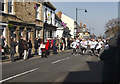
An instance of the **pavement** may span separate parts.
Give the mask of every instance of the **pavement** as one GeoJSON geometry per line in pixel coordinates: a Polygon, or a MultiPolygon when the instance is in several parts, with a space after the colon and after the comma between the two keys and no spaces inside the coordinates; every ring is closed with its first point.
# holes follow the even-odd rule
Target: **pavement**
{"type": "Polygon", "coordinates": [[[12,62],[2,63],[2,78],[0,81],[0,83],[7,84],[21,83],[22,84],[26,83],[30,84],[30,83],[34,84],[37,83],[39,84],[44,82],[46,83],[50,83],[54,84],[55,83],[59,83],[63,84],[69,82],[73,84],[76,83],[82,83],[80,82],[89,83],[87,82],[94,83],[99,83],[101,82],[101,78],[102,64],[103,64],[97,56],[83,55],[79,54],[75,55],[70,54],[73,52],[70,50],[68,51],[60,52],[57,54],[52,54],[46,58],[41,58],[38,56],[32,58],[24,61],[22,60],[14,62],[12,62]]]}

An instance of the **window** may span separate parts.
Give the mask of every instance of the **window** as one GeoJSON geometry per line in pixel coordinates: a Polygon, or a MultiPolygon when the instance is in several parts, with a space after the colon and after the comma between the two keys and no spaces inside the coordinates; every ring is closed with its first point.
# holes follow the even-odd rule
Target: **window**
{"type": "Polygon", "coordinates": [[[52,23],[52,10],[51,12],[51,25],[52,23]]]}
{"type": "Polygon", "coordinates": [[[40,16],[39,13],[40,5],[38,4],[36,4],[36,19],[40,19],[39,16],[40,16]]]}
{"type": "Polygon", "coordinates": [[[3,11],[4,13],[4,7],[5,9],[4,5],[5,7],[5,1],[3,0],[1,1],[0,2],[0,11],[3,11]]]}
{"type": "Polygon", "coordinates": [[[47,22],[47,8],[45,8],[45,22],[47,22]]]}
{"type": "Polygon", "coordinates": [[[8,3],[8,13],[13,13],[13,0],[10,0],[8,3]]]}

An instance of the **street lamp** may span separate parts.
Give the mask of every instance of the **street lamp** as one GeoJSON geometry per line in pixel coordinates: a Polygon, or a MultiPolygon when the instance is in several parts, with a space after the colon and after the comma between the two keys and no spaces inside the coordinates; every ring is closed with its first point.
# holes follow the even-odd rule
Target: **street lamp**
{"type": "Polygon", "coordinates": [[[84,10],[84,12],[87,12],[87,9],[80,9],[76,8],[76,23],[77,21],[77,11],[80,10],[84,10]]]}
{"type": "MultiPolygon", "coordinates": [[[[80,9],[76,8],[76,25],[77,23],[77,14],[78,10],[84,10],[84,12],[87,12],[87,9],[80,9]]],[[[77,36],[77,31],[76,34],[77,36]]],[[[78,29],[77,28],[77,30],[78,30],[78,29]]]]}

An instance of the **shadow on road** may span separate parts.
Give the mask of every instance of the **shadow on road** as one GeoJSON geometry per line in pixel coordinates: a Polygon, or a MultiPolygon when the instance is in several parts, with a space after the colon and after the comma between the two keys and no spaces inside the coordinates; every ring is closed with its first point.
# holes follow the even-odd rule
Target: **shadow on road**
{"type": "Polygon", "coordinates": [[[70,83],[81,83],[79,82],[86,83],[92,83],[92,82],[96,83],[100,83],[101,82],[101,78],[102,64],[104,64],[100,61],[97,62],[87,61],[87,63],[89,67],[89,71],[84,71],[70,72],[64,81],[63,84],[65,84],[69,82],[70,83]]]}

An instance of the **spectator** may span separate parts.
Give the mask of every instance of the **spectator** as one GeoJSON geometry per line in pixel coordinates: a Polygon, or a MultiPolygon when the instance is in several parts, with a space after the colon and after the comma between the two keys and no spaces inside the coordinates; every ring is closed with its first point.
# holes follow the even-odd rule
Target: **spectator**
{"type": "Polygon", "coordinates": [[[28,58],[32,57],[31,56],[32,47],[31,38],[28,40],[28,58]]]}
{"type": "Polygon", "coordinates": [[[14,62],[14,54],[16,53],[16,49],[15,49],[17,45],[17,42],[14,41],[13,37],[11,37],[10,46],[10,50],[11,62],[14,62]]]}
{"type": "Polygon", "coordinates": [[[27,60],[28,52],[28,43],[25,37],[23,40],[23,44],[24,54],[24,58],[22,59],[27,60]]]}
{"type": "Polygon", "coordinates": [[[18,47],[19,59],[23,58],[22,57],[22,55],[24,51],[22,44],[23,46],[23,39],[21,35],[20,40],[18,44],[18,47]]]}

